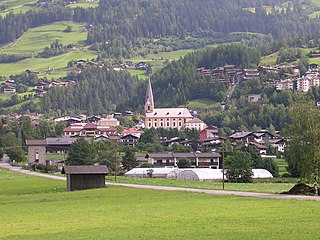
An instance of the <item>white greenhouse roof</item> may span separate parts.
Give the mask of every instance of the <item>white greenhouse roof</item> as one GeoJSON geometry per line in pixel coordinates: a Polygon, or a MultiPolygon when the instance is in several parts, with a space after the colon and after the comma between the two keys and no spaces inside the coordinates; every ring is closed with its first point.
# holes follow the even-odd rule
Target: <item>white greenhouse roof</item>
{"type": "Polygon", "coordinates": [[[253,177],[251,177],[256,179],[259,178],[273,178],[273,176],[268,170],[264,169],[252,169],[253,173],[253,177]]]}
{"type": "Polygon", "coordinates": [[[215,180],[222,179],[222,169],[216,169],[204,168],[198,169],[200,168],[196,169],[185,169],[180,172],[177,177],[177,179],[184,180],[196,180],[200,181],[209,180],[215,180]]]}

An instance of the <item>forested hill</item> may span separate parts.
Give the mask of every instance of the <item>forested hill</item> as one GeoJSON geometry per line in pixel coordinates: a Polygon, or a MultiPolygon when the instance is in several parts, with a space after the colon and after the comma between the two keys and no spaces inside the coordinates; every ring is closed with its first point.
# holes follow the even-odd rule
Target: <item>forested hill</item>
{"type": "MultiPolygon", "coordinates": [[[[185,104],[189,100],[200,98],[210,98],[217,101],[221,101],[226,91],[226,85],[220,81],[212,81],[209,79],[196,76],[196,67],[204,66],[212,68],[226,64],[234,64],[240,67],[247,68],[257,66],[260,60],[260,54],[258,50],[244,46],[240,44],[232,44],[230,45],[222,45],[216,48],[209,48],[191,53],[178,61],[174,61],[163,68],[152,76],[153,88],[157,106],[168,107],[176,106],[185,104]]],[[[45,97],[43,103],[43,110],[47,112],[60,110],[65,111],[77,112],[86,111],[91,114],[113,111],[116,107],[120,110],[130,109],[135,110],[142,109],[146,88],[145,82],[140,82],[135,78],[132,77],[125,71],[116,72],[106,67],[102,69],[88,68],[76,77],[78,81],[77,85],[49,89],[48,93],[45,97]]]]}
{"type": "Polygon", "coordinates": [[[63,5],[57,5],[60,1],[39,11],[30,11],[25,14],[14,15],[10,14],[3,18],[0,15],[0,44],[11,42],[19,37],[29,28],[56,21],[71,20],[78,22],[86,22],[92,26],[89,30],[87,42],[91,44],[97,43],[103,46],[95,46],[105,51],[110,46],[124,45],[128,47],[139,37],[148,37],[157,38],[165,36],[179,36],[184,37],[186,33],[208,31],[227,33],[234,32],[250,32],[270,34],[276,39],[303,37],[314,35],[318,36],[320,32],[320,24],[317,18],[310,20],[308,16],[314,7],[306,1],[296,0],[292,1],[276,0],[175,0],[101,0],[98,8],[79,8],[71,9],[63,5]]]}
{"type": "Polygon", "coordinates": [[[74,78],[78,83],[72,86],[51,88],[44,97],[42,106],[44,112],[52,113],[58,111],[63,114],[85,112],[89,114],[93,114],[110,112],[115,110],[117,104],[128,101],[134,96],[139,86],[139,81],[137,77],[133,77],[126,71],[115,72],[107,67],[102,68],[88,68],[74,78]]]}

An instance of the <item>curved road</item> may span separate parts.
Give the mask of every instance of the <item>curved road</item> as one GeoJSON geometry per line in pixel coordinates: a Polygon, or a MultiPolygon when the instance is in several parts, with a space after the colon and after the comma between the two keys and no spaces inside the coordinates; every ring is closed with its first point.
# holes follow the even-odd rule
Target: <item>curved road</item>
{"type": "MultiPolygon", "coordinates": [[[[159,186],[147,185],[129,184],[109,182],[105,182],[109,185],[114,186],[119,186],[143,189],[159,190],[168,191],[183,191],[199,193],[203,193],[217,195],[231,195],[247,197],[263,198],[278,199],[283,199],[306,200],[311,200],[320,201],[320,197],[314,196],[289,195],[281,194],[256,193],[252,192],[239,192],[235,191],[215,190],[198,189],[190,188],[183,188],[175,187],[159,186]]],[[[65,177],[57,176],[24,170],[20,167],[16,167],[12,166],[7,163],[0,163],[0,167],[24,174],[28,175],[65,181],[66,179],[65,177]]]]}

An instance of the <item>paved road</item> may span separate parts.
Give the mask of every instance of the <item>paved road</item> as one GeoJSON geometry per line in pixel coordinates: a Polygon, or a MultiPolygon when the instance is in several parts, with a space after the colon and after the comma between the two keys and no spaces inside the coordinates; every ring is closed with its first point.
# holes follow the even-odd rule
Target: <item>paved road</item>
{"type": "MultiPolygon", "coordinates": [[[[183,191],[199,193],[203,193],[217,195],[231,195],[247,197],[263,198],[278,199],[283,199],[306,200],[311,200],[320,201],[320,197],[314,196],[308,196],[276,194],[245,192],[230,191],[222,190],[209,190],[201,189],[185,188],[173,187],[159,186],[147,185],[129,184],[109,182],[106,182],[107,185],[114,186],[119,186],[135,188],[144,189],[158,190],[169,191],[183,191]]],[[[0,163],[0,167],[8,169],[13,171],[18,172],[29,175],[34,176],[53,179],[57,180],[61,180],[65,181],[67,179],[64,177],[51,175],[39,173],[21,169],[21,167],[14,167],[6,163],[0,163]]]]}

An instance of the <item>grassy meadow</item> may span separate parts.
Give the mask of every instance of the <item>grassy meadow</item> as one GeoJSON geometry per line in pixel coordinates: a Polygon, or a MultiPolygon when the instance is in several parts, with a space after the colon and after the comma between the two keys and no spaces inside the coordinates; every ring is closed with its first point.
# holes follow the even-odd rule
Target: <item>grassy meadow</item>
{"type": "Polygon", "coordinates": [[[45,25],[30,29],[26,32],[16,41],[8,44],[0,48],[0,52],[3,54],[13,54],[17,55],[22,54],[34,54],[42,52],[45,47],[49,47],[55,40],[58,40],[65,45],[71,44],[80,45],[86,40],[87,36],[87,32],[83,31],[86,24],[82,24],[70,22],[56,22],[51,24],[45,25]],[[72,32],[63,32],[68,26],[72,26],[72,32]]]}
{"type": "Polygon", "coordinates": [[[192,108],[201,109],[219,109],[219,110],[221,109],[220,104],[219,102],[216,102],[210,99],[205,99],[205,98],[203,99],[197,99],[193,100],[188,103],[188,107],[192,108]]]}
{"type": "Polygon", "coordinates": [[[73,192],[65,192],[65,181],[60,181],[33,177],[10,172],[6,170],[0,170],[0,203],[1,219],[0,238],[4,240],[15,239],[60,239],[157,239],[276,239],[313,239],[320,232],[319,221],[320,206],[318,202],[312,201],[261,199],[232,196],[209,195],[199,193],[145,190],[111,186],[101,189],[73,192]]]}
{"type": "Polygon", "coordinates": [[[84,24],[69,22],[57,22],[52,24],[42,26],[28,30],[21,38],[14,42],[1,47],[0,49],[0,53],[5,54],[15,54],[13,55],[29,54],[33,56],[43,51],[44,48],[48,46],[56,40],[61,41],[64,45],[73,44],[79,46],[75,49],[64,54],[48,58],[29,58],[13,63],[4,63],[0,64],[0,75],[7,76],[21,73],[27,69],[39,70],[42,72],[38,77],[57,78],[62,77],[66,75],[68,70],[66,68],[67,63],[71,60],[84,59],[92,59],[98,55],[88,50],[88,48],[82,46],[87,36],[87,32],[84,32],[84,24]],[[68,25],[72,26],[72,32],[68,33],[62,32],[68,25]],[[54,72],[49,74],[45,74],[48,67],[53,68],[54,72]]]}
{"type": "MultiPolygon", "coordinates": [[[[286,191],[292,188],[298,180],[296,179],[278,179],[273,179],[268,180],[262,179],[257,179],[252,183],[235,183],[225,182],[225,190],[234,191],[254,192],[265,193],[280,193],[286,191]]],[[[222,190],[222,181],[202,181],[204,182],[196,181],[191,181],[170,179],[154,178],[133,178],[121,177],[117,176],[117,182],[124,183],[161,186],[179,187],[188,188],[193,188],[215,190],[222,190]]],[[[114,176],[110,176],[106,178],[109,181],[114,181],[114,176]]]]}
{"type": "Polygon", "coordinates": [[[37,8],[33,5],[38,1],[34,0],[1,0],[0,3],[0,7],[2,6],[6,6],[6,9],[1,11],[0,12],[0,16],[5,17],[7,14],[12,13],[16,14],[20,13],[24,13],[28,11],[37,8]]]}

